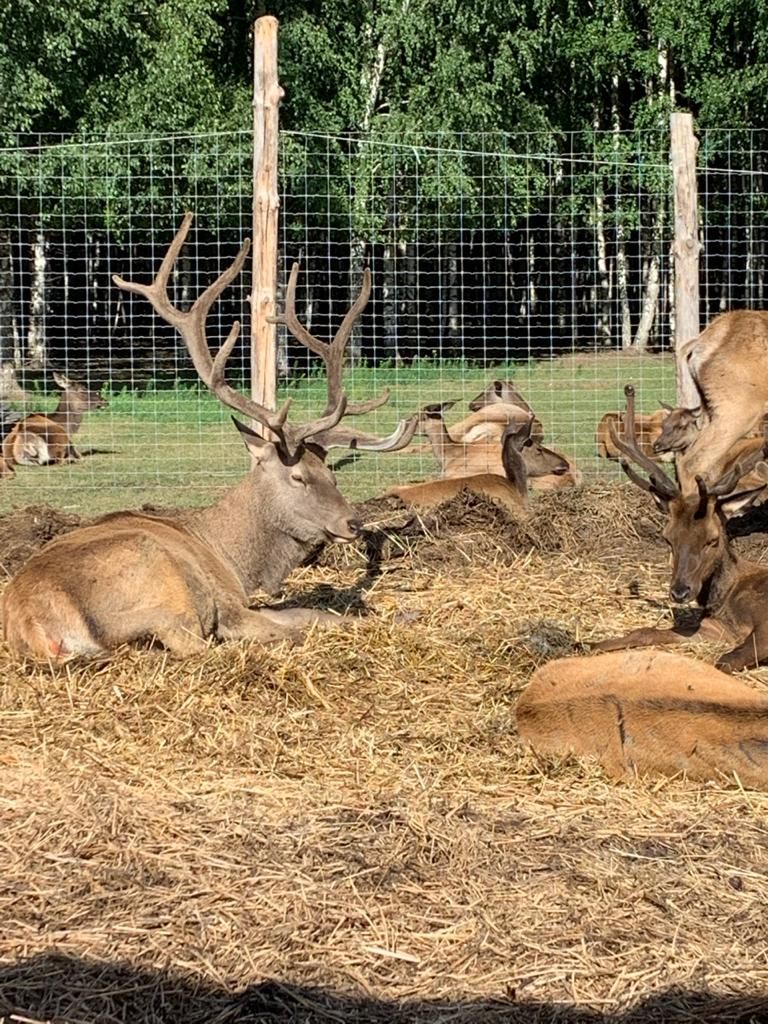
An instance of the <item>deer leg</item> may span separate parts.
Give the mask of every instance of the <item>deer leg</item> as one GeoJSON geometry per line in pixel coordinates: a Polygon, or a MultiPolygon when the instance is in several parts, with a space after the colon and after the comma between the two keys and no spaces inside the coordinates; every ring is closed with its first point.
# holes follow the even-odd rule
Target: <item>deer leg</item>
{"type": "Polygon", "coordinates": [[[67,447],[64,459],[63,461],[69,462],[73,462],[80,461],[81,457],[80,453],[76,449],[71,443],[67,447]]]}
{"type": "Polygon", "coordinates": [[[686,639],[690,638],[691,634],[687,634],[676,629],[661,629],[650,627],[635,629],[624,636],[608,639],[591,645],[590,650],[598,652],[616,651],[639,647],[670,645],[679,643],[686,639]]]}
{"type": "Polygon", "coordinates": [[[264,616],[274,623],[291,627],[305,629],[316,624],[333,627],[343,625],[348,621],[344,616],[318,609],[296,607],[290,608],[277,608],[263,607],[258,610],[260,615],[264,616]]]}
{"type": "Polygon", "coordinates": [[[752,631],[743,642],[730,651],[720,657],[715,663],[715,667],[726,672],[733,672],[745,669],[758,667],[761,660],[761,650],[756,632],[752,631]]]}
{"type": "Polygon", "coordinates": [[[296,640],[301,638],[304,631],[297,623],[243,607],[220,616],[216,635],[222,640],[253,639],[263,643],[272,643],[287,639],[296,640]]]}

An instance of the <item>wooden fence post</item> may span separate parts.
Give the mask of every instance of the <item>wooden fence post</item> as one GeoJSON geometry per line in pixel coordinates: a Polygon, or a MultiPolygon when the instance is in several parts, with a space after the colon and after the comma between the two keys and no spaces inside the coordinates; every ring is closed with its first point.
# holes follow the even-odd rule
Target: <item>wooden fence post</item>
{"type": "Polygon", "coordinates": [[[276,407],[277,364],[276,343],[276,325],[269,320],[276,312],[277,254],[279,200],[278,185],[278,151],[279,105],[283,92],[278,82],[277,52],[278,20],[271,16],[262,16],[254,24],[253,145],[253,241],[252,258],[253,274],[251,294],[251,397],[270,410],[276,407]]]}
{"type": "MultiPolygon", "coordinates": [[[[673,178],[674,198],[674,240],[673,244],[675,297],[675,351],[679,354],[682,345],[700,333],[699,307],[699,244],[696,169],[696,157],[698,146],[693,130],[693,121],[691,113],[672,113],[670,119],[670,154],[673,178]]],[[[690,408],[698,405],[700,401],[698,391],[685,366],[677,359],[677,400],[679,405],[690,408]]]]}

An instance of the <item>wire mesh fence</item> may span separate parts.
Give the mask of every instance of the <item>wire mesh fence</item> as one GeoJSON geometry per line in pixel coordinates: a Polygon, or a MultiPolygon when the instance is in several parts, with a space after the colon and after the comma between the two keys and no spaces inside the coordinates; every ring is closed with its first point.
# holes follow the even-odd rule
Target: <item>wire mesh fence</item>
{"type": "MultiPolygon", "coordinates": [[[[389,387],[391,402],[370,417],[370,429],[382,433],[423,404],[456,400],[448,420],[466,414],[466,402],[492,378],[513,378],[544,424],[547,442],[575,460],[587,474],[616,471],[597,460],[593,432],[602,412],[620,407],[622,385],[634,381],[643,411],[674,399],[671,182],[666,131],[622,133],[440,136],[385,144],[369,138],[282,133],[280,141],[281,218],[278,279],[284,284],[294,259],[301,262],[297,307],[302,319],[319,338],[332,335],[356,294],[364,265],[373,269],[373,295],[351,338],[346,388],[357,399],[389,387]]],[[[0,152],[0,382],[10,405],[26,412],[51,410],[57,402],[54,369],[102,388],[109,406],[87,414],[74,441],[84,456],[77,464],[21,467],[0,485],[0,507],[46,501],[65,507],[98,510],[145,502],[163,505],[203,503],[243,472],[248,461],[225,412],[198,382],[183,344],[143,301],[116,288],[111,275],[150,281],[186,208],[196,213],[194,231],[171,276],[170,299],[182,309],[229,263],[251,226],[251,135],[247,132],[147,138],[27,138],[0,152]]],[[[764,305],[766,242],[763,177],[768,149],[763,132],[709,131],[701,136],[702,322],[724,309],[764,305]]],[[[437,466],[429,452],[344,457],[339,479],[351,498],[379,493],[389,481],[435,476],[437,466]]],[[[316,360],[296,339],[280,336],[280,392],[294,397],[293,418],[307,417],[325,404],[324,382],[316,360]]],[[[249,389],[249,272],[229,288],[210,316],[209,341],[217,348],[237,317],[245,324],[227,370],[231,383],[249,389]]]]}

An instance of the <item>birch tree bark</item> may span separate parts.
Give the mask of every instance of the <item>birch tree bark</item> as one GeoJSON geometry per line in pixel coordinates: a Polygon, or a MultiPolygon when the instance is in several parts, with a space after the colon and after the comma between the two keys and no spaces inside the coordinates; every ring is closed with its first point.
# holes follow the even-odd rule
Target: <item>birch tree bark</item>
{"type": "Polygon", "coordinates": [[[33,271],[30,304],[30,315],[26,341],[27,361],[31,366],[40,368],[46,366],[46,346],[45,331],[48,243],[43,230],[37,230],[32,247],[32,263],[33,271]]]}

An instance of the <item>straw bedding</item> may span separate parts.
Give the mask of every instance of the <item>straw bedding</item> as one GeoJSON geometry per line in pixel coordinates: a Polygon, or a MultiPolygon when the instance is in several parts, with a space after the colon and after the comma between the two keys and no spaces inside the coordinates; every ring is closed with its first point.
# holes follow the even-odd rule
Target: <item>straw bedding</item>
{"type": "MultiPolygon", "coordinates": [[[[644,495],[622,486],[540,495],[528,523],[513,522],[494,504],[464,496],[418,519],[389,502],[367,503],[365,544],[327,549],[289,580],[287,600],[352,607],[348,629],[312,633],[301,646],[222,645],[180,663],[153,649],[120,651],[111,659],[55,672],[18,664],[0,649],[0,920],[0,1021],[223,1023],[276,1021],[521,1022],[768,1021],[767,796],[743,791],[735,780],[704,786],[682,780],[616,785],[592,765],[536,757],[517,743],[514,720],[516,698],[536,665],[638,624],[668,623],[666,553],[658,538],[660,519],[644,495]]],[[[21,539],[29,550],[78,520],[36,508],[0,521],[0,556],[6,572],[15,567],[21,539]]],[[[736,542],[762,558],[765,538],[755,534],[736,542]]],[[[750,679],[764,689],[768,673],[755,672],[750,679]]]]}

